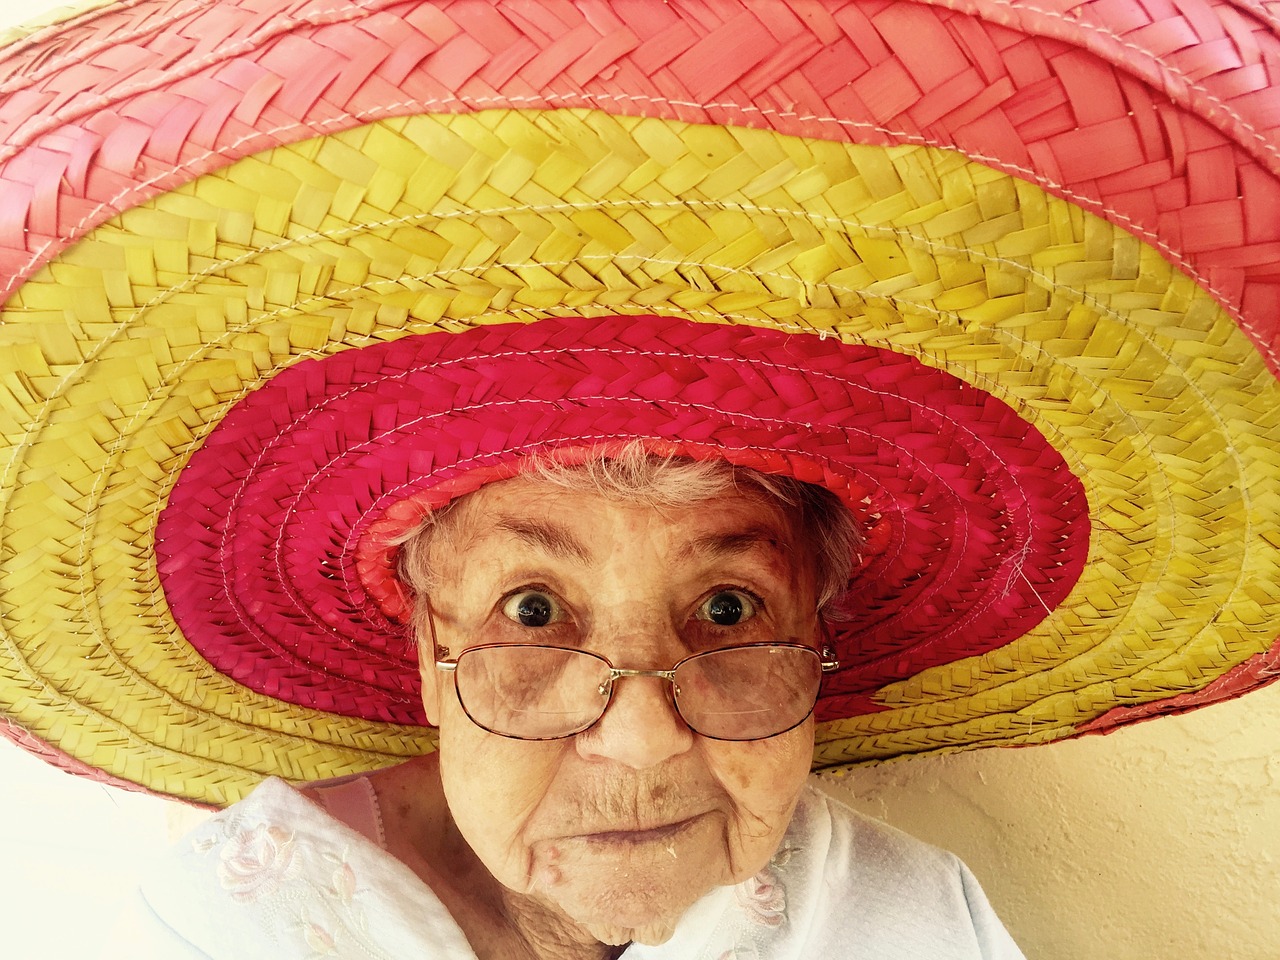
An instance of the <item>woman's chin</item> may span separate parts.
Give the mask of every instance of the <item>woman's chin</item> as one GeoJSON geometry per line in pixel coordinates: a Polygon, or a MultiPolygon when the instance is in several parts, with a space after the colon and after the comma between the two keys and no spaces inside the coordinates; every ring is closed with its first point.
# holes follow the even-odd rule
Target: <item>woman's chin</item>
{"type": "Polygon", "coordinates": [[[583,929],[594,939],[606,945],[617,946],[633,943],[656,946],[666,942],[673,935],[678,917],[638,927],[630,927],[607,924],[583,924],[583,929]]]}
{"type": "Polygon", "coordinates": [[[530,893],[551,904],[580,928],[602,943],[617,944],[631,942],[658,944],[669,939],[679,919],[702,896],[718,885],[731,881],[718,862],[724,858],[723,846],[700,843],[681,843],[677,838],[660,843],[608,842],[598,839],[559,841],[552,850],[539,851],[549,856],[535,868],[530,893]]]}
{"type": "Polygon", "coordinates": [[[700,896],[714,886],[703,877],[681,876],[674,870],[646,871],[620,866],[614,871],[566,870],[557,877],[558,882],[540,885],[535,896],[548,903],[580,931],[601,943],[617,945],[633,942],[656,945],[669,939],[680,919],[700,896]]]}
{"type": "Polygon", "coordinates": [[[696,900],[695,891],[675,885],[659,889],[645,889],[643,884],[619,883],[613,889],[559,890],[554,892],[553,901],[557,909],[582,931],[601,943],[616,945],[632,942],[656,945],[669,939],[680,919],[696,900]]]}

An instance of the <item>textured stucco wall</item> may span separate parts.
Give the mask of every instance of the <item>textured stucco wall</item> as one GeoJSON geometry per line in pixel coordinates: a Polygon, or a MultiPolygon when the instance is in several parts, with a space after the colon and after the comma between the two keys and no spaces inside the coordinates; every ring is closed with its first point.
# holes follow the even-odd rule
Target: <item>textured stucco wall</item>
{"type": "Polygon", "coordinates": [[[1030,960],[1073,960],[1105,957],[1109,960],[1275,960],[1280,957],[1280,682],[1242,698],[1184,715],[1144,723],[1112,733],[1032,748],[983,751],[913,759],[853,770],[840,779],[858,808],[961,855],[979,877],[997,909],[1030,960]]]}

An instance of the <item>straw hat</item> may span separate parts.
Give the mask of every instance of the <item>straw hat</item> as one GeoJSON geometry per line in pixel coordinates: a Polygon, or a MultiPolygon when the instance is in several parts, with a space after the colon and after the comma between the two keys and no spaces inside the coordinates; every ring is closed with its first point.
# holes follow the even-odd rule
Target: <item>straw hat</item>
{"type": "Polygon", "coordinates": [[[851,504],[869,530],[838,639],[843,668],[823,690],[814,765],[827,766],[951,748],[1047,742],[1234,697],[1274,678],[1280,647],[1280,394],[1276,345],[1280,316],[1280,37],[1261,6],[1191,0],[1156,16],[1146,5],[877,2],[446,4],[300,0],[133,0],[16,36],[0,64],[0,254],[7,301],[0,316],[0,709],[9,737],[74,771],[208,803],[234,801],[267,774],[309,780],[387,764],[430,749],[387,538],[423,510],[514,471],[526,451],[569,451],[641,437],[655,449],[716,457],[825,484],[851,504]]]}

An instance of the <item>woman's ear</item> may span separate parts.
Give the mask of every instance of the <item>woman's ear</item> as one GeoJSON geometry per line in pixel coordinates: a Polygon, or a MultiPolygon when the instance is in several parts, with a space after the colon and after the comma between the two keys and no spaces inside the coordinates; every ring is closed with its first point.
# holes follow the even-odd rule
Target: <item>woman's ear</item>
{"type": "Polygon", "coordinates": [[[428,721],[432,726],[439,726],[440,712],[440,694],[445,685],[441,681],[441,671],[436,668],[434,644],[430,632],[426,627],[424,618],[415,615],[412,620],[417,648],[421,698],[428,721]]]}

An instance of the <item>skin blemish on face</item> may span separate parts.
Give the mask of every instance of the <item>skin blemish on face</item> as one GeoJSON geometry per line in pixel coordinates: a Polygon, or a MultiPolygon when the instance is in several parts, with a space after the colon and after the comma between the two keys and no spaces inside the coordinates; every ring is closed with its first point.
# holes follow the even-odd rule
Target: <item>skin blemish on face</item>
{"type": "Polygon", "coordinates": [[[562,879],[563,874],[560,868],[550,863],[545,863],[537,871],[534,878],[533,889],[537,889],[541,887],[551,887],[560,883],[562,879]]]}

